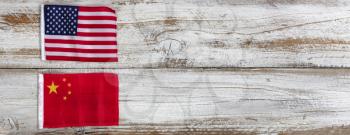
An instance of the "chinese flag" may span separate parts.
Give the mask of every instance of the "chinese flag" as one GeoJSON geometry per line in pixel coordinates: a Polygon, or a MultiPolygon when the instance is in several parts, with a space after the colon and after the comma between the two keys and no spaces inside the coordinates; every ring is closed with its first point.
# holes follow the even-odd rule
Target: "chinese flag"
{"type": "Polygon", "coordinates": [[[40,90],[39,91],[39,128],[50,128],[69,127],[92,126],[107,126],[118,125],[119,114],[118,105],[118,75],[111,73],[82,73],[80,74],[40,74],[39,79],[40,90]]]}

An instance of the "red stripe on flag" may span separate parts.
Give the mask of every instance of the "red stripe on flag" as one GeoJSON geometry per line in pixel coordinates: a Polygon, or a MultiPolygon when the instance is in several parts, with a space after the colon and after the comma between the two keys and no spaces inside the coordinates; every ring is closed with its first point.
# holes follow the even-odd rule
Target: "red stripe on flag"
{"type": "Polygon", "coordinates": [[[91,62],[118,62],[118,58],[92,58],[80,57],[76,57],[60,56],[46,56],[46,59],[49,60],[57,60],[72,61],[76,61],[91,62]]]}
{"type": "Polygon", "coordinates": [[[97,32],[93,33],[79,32],[78,31],[77,36],[95,37],[115,37],[118,35],[115,33],[99,33],[97,32]]]}
{"type": "Polygon", "coordinates": [[[79,6],[79,11],[88,12],[110,12],[115,13],[115,10],[108,7],[91,7],[79,6]]]}
{"type": "Polygon", "coordinates": [[[45,39],[45,43],[56,43],[69,44],[73,44],[88,45],[117,45],[117,42],[115,41],[90,41],[74,40],[69,40],[53,39],[45,39]]]}
{"type": "Polygon", "coordinates": [[[49,47],[45,47],[45,50],[48,51],[63,52],[72,52],[87,53],[116,53],[119,51],[116,49],[85,49],[69,48],[61,48],[49,47]]]}
{"type": "Polygon", "coordinates": [[[107,24],[78,24],[78,28],[112,28],[116,29],[117,27],[117,25],[107,24]]]}
{"type": "Polygon", "coordinates": [[[81,20],[117,20],[117,17],[113,16],[78,16],[78,19],[81,20]]]}

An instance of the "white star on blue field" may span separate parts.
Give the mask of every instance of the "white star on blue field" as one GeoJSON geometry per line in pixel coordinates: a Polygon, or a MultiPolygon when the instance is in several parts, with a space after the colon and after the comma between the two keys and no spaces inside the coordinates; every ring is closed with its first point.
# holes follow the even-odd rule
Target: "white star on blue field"
{"type": "Polygon", "coordinates": [[[45,34],[50,35],[73,35],[73,36],[77,34],[77,30],[78,12],[78,8],[77,6],[51,5],[45,5],[44,8],[45,29],[45,34]]]}

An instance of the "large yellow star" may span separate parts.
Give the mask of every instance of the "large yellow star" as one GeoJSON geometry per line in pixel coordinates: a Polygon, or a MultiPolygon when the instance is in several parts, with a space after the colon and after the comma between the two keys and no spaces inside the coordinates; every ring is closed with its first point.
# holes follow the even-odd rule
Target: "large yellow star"
{"type": "Polygon", "coordinates": [[[57,89],[59,86],[54,84],[54,82],[52,82],[51,85],[47,85],[48,88],[50,89],[49,94],[53,93],[52,92],[56,94],[57,94],[57,89]]]}

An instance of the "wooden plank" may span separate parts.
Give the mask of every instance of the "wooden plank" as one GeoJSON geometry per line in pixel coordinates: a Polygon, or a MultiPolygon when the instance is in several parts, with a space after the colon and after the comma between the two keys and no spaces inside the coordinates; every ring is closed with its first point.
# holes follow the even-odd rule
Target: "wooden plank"
{"type": "Polygon", "coordinates": [[[349,125],[349,69],[290,69],[282,67],[350,67],[349,52],[349,14],[350,2],[346,0],[227,0],[179,0],[175,1],[163,0],[106,0],[100,1],[88,0],[80,1],[68,0],[57,4],[109,5],[117,9],[119,18],[118,23],[119,63],[110,63],[44,62],[39,60],[40,55],[39,42],[39,6],[44,1],[40,0],[23,1],[19,0],[1,0],[0,12],[0,134],[128,134],[288,134],[348,134],[350,128],[342,125],[349,125]],[[50,130],[37,130],[37,74],[45,72],[95,72],[117,72],[120,76],[121,127],[70,128],[50,130]],[[237,69],[230,67],[273,67],[275,68],[237,69]],[[60,69],[62,68],[79,68],[77,69],[60,69]]]}
{"type": "Polygon", "coordinates": [[[84,128],[86,132],[109,132],[117,131],[122,133],[137,132],[187,132],[196,131],[206,133],[217,131],[217,133],[232,132],[256,133],[260,134],[275,133],[286,131],[311,130],[311,129],[346,125],[350,125],[350,105],[349,101],[350,69],[249,69],[245,70],[233,69],[222,70],[186,69],[120,69],[116,70],[90,69],[68,69],[64,70],[52,69],[0,69],[0,133],[19,133],[30,132],[34,133],[81,132],[77,129],[37,130],[37,74],[45,72],[115,72],[119,74],[120,82],[120,109],[121,127],[84,128]]]}
{"type": "Polygon", "coordinates": [[[107,64],[94,63],[58,62],[43,62],[39,60],[40,55],[39,44],[39,6],[43,2],[38,0],[29,1],[7,0],[2,2],[0,9],[0,68],[141,68],[150,68],[179,67],[183,68],[194,67],[350,67],[349,46],[349,1],[341,0],[310,0],[306,1],[300,0],[238,0],[234,1],[228,0],[221,0],[217,1],[211,0],[192,1],[182,0],[173,1],[155,0],[148,1],[140,0],[108,0],[96,2],[92,0],[84,1],[77,1],[69,0],[64,2],[75,4],[97,4],[110,5],[117,9],[119,18],[118,22],[119,64],[111,63],[107,64]]]}

